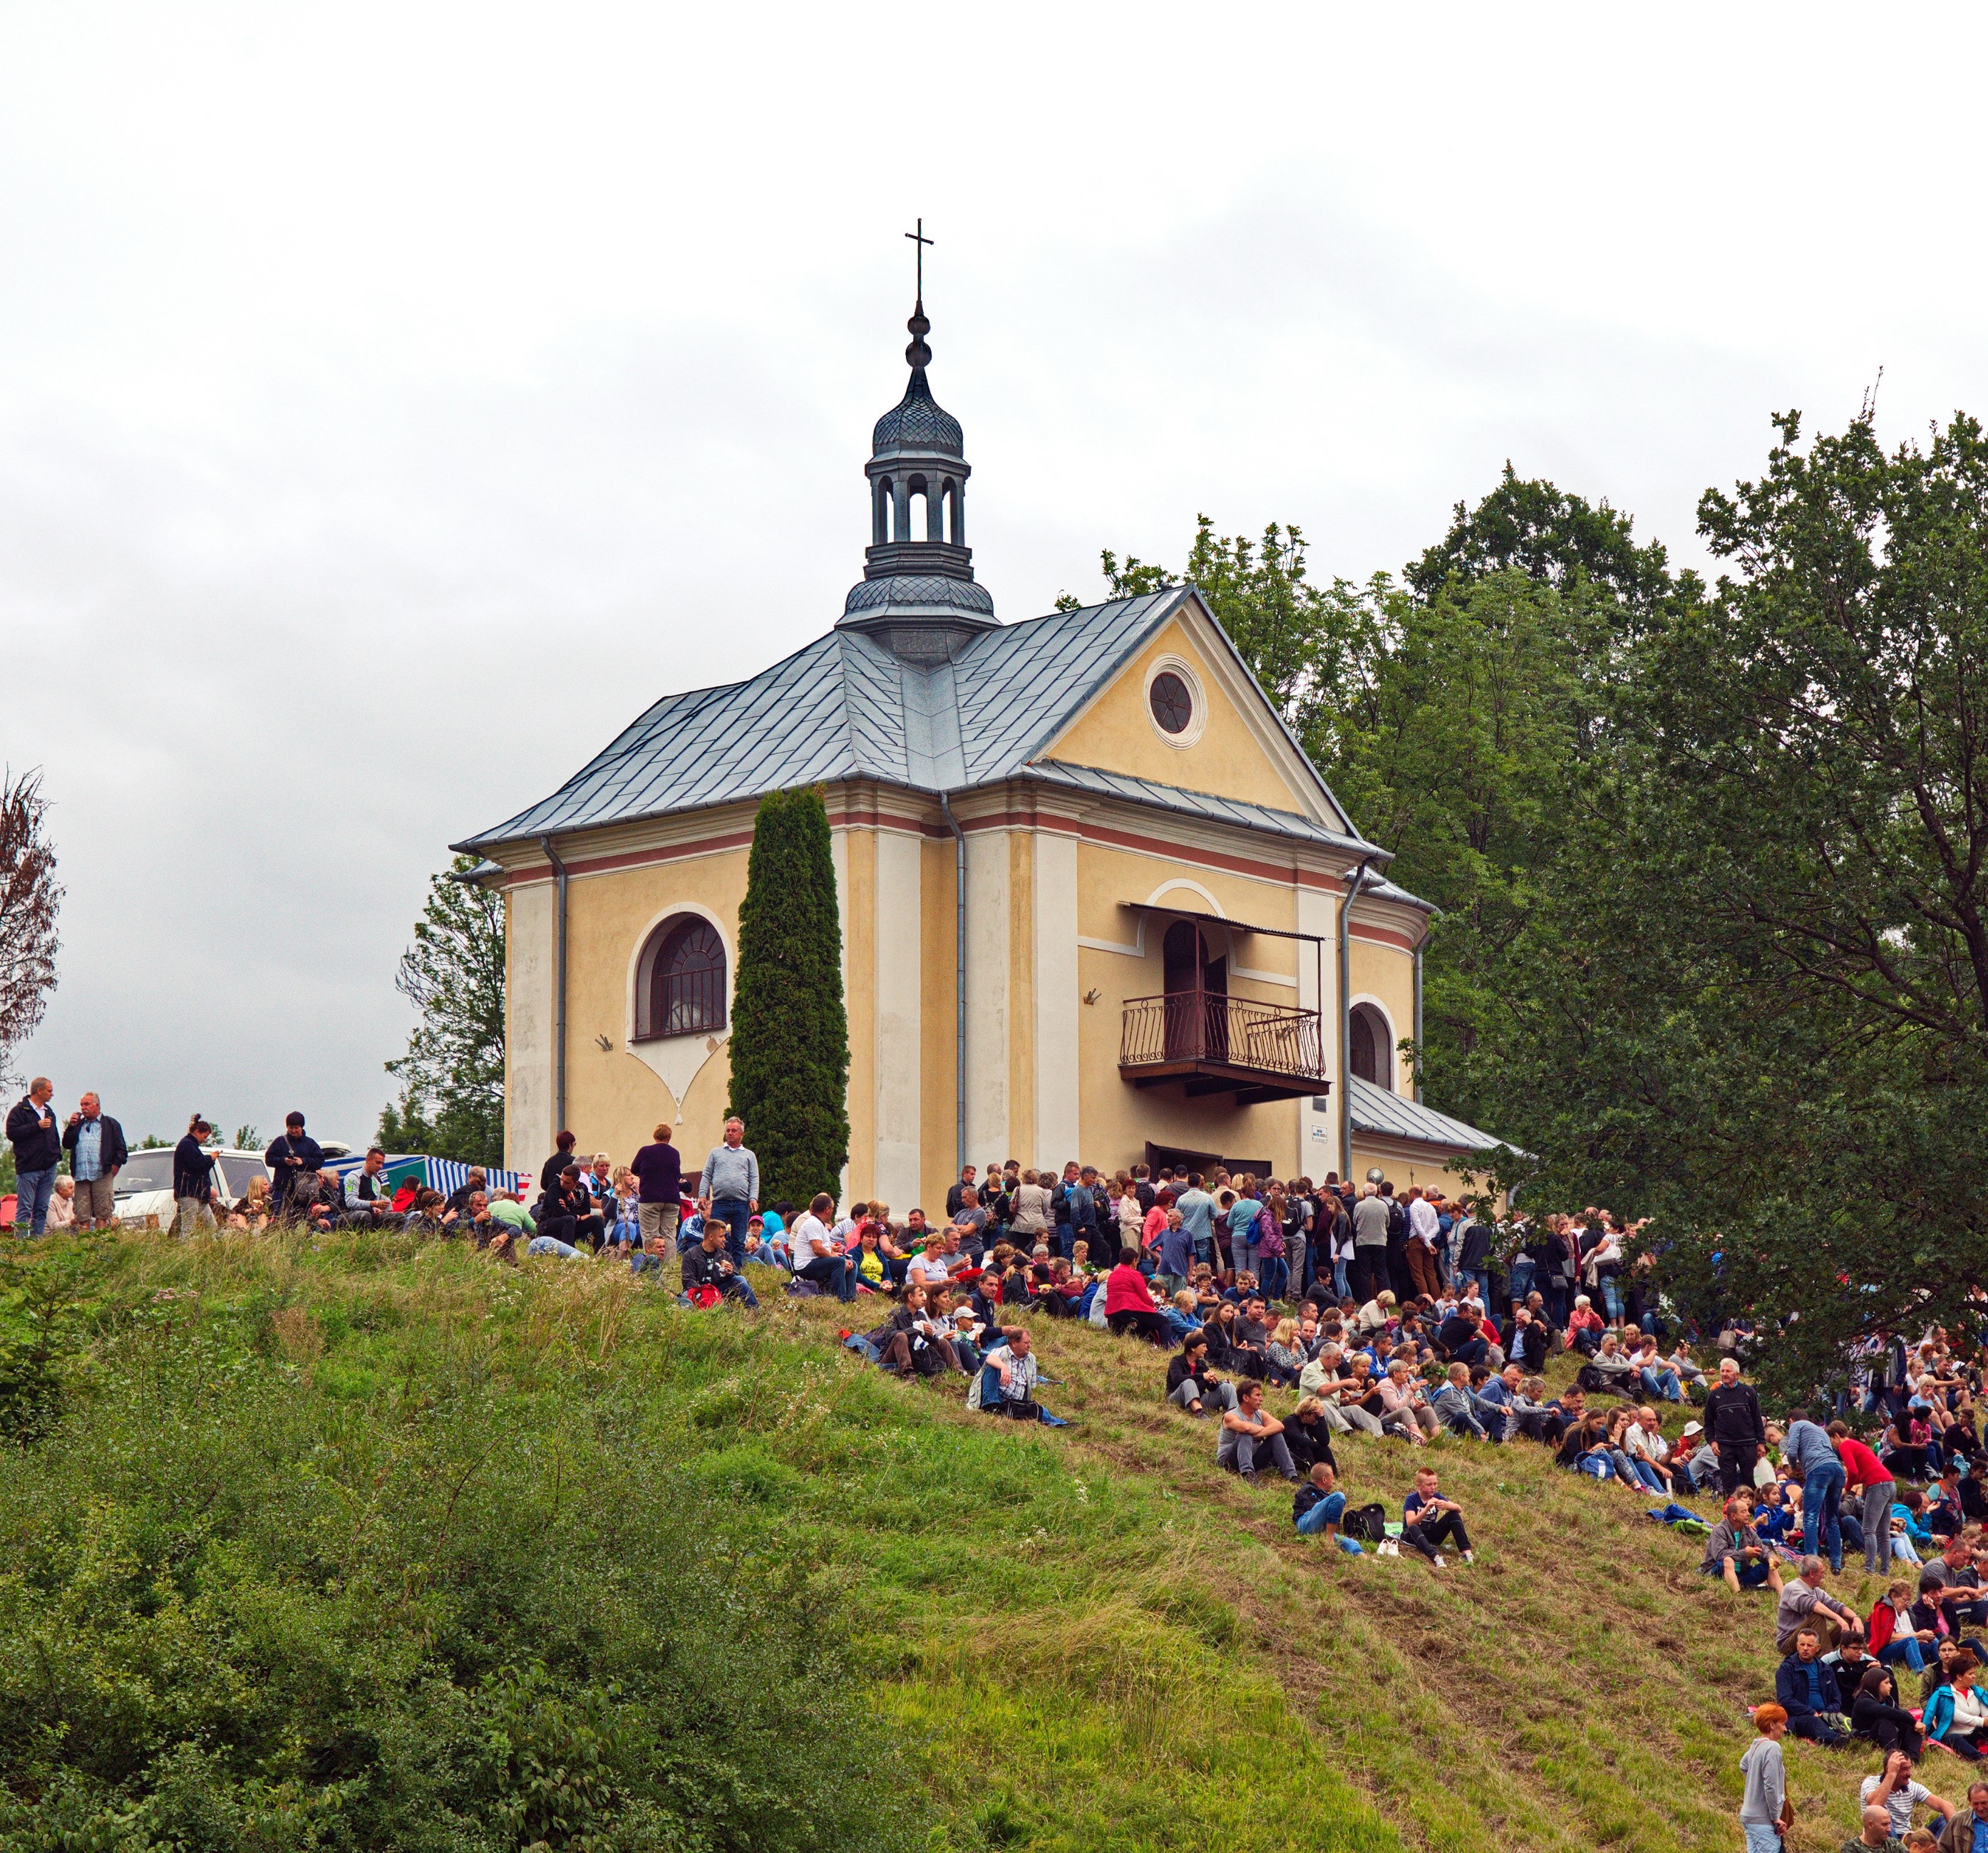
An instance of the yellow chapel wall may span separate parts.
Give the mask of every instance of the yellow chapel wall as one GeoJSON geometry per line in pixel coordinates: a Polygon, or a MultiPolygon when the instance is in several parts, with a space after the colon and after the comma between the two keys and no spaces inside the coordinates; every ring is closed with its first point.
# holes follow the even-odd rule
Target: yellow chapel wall
{"type": "MultiPolygon", "coordinates": [[[[1087,841],[1078,851],[1079,986],[1081,994],[1096,989],[1098,999],[1078,1009],[1081,1141],[1084,1160],[1112,1169],[1143,1162],[1147,1141],[1270,1162],[1274,1175],[1286,1178],[1304,1169],[1300,1155],[1301,1101],[1294,1099],[1237,1108],[1226,1094],[1186,1098],[1178,1083],[1139,1090],[1120,1077],[1118,1066],[1124,1006],[1128,1000],[1162,992],[1165,920],[1134,914],[1118,903],[1148,901],[1273,926],[1295,928],[1297,901],[1293,888],[1087,841]]],[[[1229,948],[1230,995],[1295,1007],[1298,955],[1312,952],[1305,942],[1238,934],[1229,948]]],[[[1336,1068],[1327,1024],[1327,1067],[1336,1068]]]]}
{"type": "MultiPolygon", "coordinates": [[[[891,1205],[894,1217],[900,1218],[913,1206],[925,1209],[928,1219],[936,1221],[943,1212],[945,1192],[956,1174],[957,894],[957,868],[954,843],[950,837],[925,840],[921,851],[921,1082],[923,1097],[921,1121],[920,1189],[917,1202],[891,1205]]],[[[978,1165],[985,1155],[973,1154],[970,1159],[978,1165]]]]}
{"type": "Polygon", "coordinates": [[[1391,1023],[1395,1092],[1412,1097],[1414,1084],[1412,1065],[1398,1045],[1414,1035],[1414,958],[1412,951],[1358,937],[1356,912],[1356,931],[1349,950],[1349,1000],[1378,1004],[1391,1023]]]}
{"type": "Polygon", "coordinates": [[[738,915],[745,894],[748,850],[740,848],[573,878],[568,887],[567,1120],[583,1151],[604,1150],[625,1164],[661,1122],[671,1123],[687,1169],[697,1168],[720,1138],[729,1087],[729,1030],[696,1068],[681,1101],[647,1063],[630,1050],[632,962],[655,923],[681,908],[712,916],[728,949],[728,981],[735,980],[738,915]]]}
{"type": "Polygon", "coordinates": [[[1049,747],[1043,756],[1129,774],[1178,788],[1245,800],[1286,812],[1299,810],[1300,803],[1210,669],[1206,657],[1177,618],[1163,628],[1076,723],[1049,747]],[[1146,691],[1148,671],[1164,656],[1179,657],[1191,666],[1208,708],[1205,725],[1194,745],[1172,745],[1151,719],[1146,691]]]}

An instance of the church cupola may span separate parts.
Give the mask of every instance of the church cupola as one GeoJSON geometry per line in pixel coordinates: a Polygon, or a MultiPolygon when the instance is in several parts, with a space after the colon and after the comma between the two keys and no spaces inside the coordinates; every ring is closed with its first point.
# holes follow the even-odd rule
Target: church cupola
{"type": "Polygon", "coordinates": [[[850,590],[838,628],[863,630],[902,658],[921,661],[945,661],[968,637],[996,625],[989,593],[975,583],[965,534],[965,488],[969,475],[960,423],[933,401],[925,372],[931,358],[921,297],[921,242],[919,286],[905,355],[911,373],[902,400],[877,422],[865,473],[869,484],[871,533],[863,580],[850,590]]]}

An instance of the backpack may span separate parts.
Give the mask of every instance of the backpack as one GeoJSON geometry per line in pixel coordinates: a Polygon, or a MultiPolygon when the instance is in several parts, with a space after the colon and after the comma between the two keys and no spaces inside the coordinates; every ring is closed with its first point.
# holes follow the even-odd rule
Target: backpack
{"type": "Polygon", "coordinates": [[[690,1289],[686,1296],[692,1307],[708,1310],[718,1304],[721,1297],[717,1288],[707,1284],[690,1289]]]}
{"type": "Polygon", "coordinates": [[[1612,1464],[1606,1455],[1598,1449],[1581,1455],[1574,1464],[1576,1470],[1600,1480],[1610,1480],[1616,1477],[1612,1464]]]}
{"type": "Polygon", "coordinates": [[[1386,1508],[1377,1501],[1358,1508],[1349,1509],[1344,1513],[1340,1529],[1341,1535],[1359,1541],[1378,1544],[1386,1537],[1386,1508]]]}

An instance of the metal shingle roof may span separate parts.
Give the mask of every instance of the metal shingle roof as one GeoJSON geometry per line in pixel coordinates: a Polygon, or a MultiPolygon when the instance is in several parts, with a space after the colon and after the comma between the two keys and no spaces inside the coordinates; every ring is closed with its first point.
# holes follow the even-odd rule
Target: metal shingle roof
{"type": "MultiPolygon", "coordinates": [[[[1116,671],[1195,591],[1175,585],[1148,595],[1053,614],[974,636],[952,663],[904,663],[861,632],[836,629],[748,681],[668,697],[656,703],[551,796],[456,847],[469,850],[759,797],[766,793],[843,778],[865,777],[915,790],[948,792],[1023,774],[1101,790],[1192,814],[1370,851],[1357,835],[1338,835],[1299,815],[1036,759],[1116,671]]],[[[1335,814],[1344,817],[1321,781],[1319,789],[1335,814]]]]}
{"type": "Polygon", "coordinates": [[[1508,1145],[1508,1141],[1358,1077],[1348,1077],[1351,1121],[1354,1130],[1465,1151],[1476,1151],[1508,1145]]]}
{"type": "MultiPolygon", "coordinates": [[[[1130,775],[1046,759],[1016,769],[1011,775],[1060,784],[1212,821],[1229,823],[1365,854],[1376,847],[1361,839],[1330,831],[1303,815],[1234,799],[1173,787],[1130,775]]],[[[1378,896],[1384,890],[1413,902],[1415,898],[1393,885],[1370,879],[1364,893],[1378,896]]]]}

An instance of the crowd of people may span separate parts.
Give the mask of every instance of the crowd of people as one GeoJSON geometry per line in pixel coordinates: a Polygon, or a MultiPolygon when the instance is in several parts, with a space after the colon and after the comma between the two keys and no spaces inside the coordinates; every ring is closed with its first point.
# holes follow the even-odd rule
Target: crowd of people
{"type": "MultiPolygon", "coordinates": [[[[1434,1456],[1418,1458],[1398,1513],[1346,1485],[1334,1442],[1355,1432],[1420,1450],[1435,1438],[1549,1449],[1557,1462],[1702,1539],[1702,1572],[1772,1598],[1779,1669],[1743,1766],[1749,1853],[1777,1848],[1790,1817],[1780,1740],[1790,1733],[1827,1747],[1868,1745],[1884,1762],[1863,1784],[1863,1846],[1932,1841],[1915,1810],[1940,1823],[1939,1845],[1969,1853],[1975,1822],[1988,1823],[1988,1783],[1949,1804],[1916,1780],[1924,1759],[1988,1757],[1988,1468],[1974,1397],[1979,1379],[1943,1331],[1875,1336],[1857,1351],[1845,1396],[1770,1421],[1742,1366],[1752,1336],[1741,1321],[1701,1334],[1676,1328],[1635,1225],[1608,1213],[1494,1219],[1435,1189],[1136,1168],[965,1166],[938,1214],[872,1202],[762,1203],[759,1164],[735,1118],[696,1172],[687,1170],[665,1124],[624,1165],[561,1132],[532,1192],[497,1187],[478,1170],[450,1195],[386,1178],[384,1152],[335,1168],[294,1113],[241,1199],[218,1189],[209,1124],[196,1115],[174,1154],[177,1227],[389,1227],[469,1243],[496,1260],[607,1258],[661,1278],[686,1307],[759,1306],[751,1267],[794,1296],[825,1295],[857,1310],[844,1342],[877,1369],[913,1378],[965,1378],[966,1406],[983,1415],[1054,1425],[1031,1327],[1038,1317],[1083,1321],[1156,1350],[1155,1392],[1185,1419],[1214,1425],[1214,1466],[1252,1482],[1273,1472],[1292,1485],[1294,1531],[1348,1557],[1412,1553],[1437,1572],[1476,1560],[1462,1504],[1443,1491],[1434,1456]],[[1888,1584],[1867,1615],[1828,1591],[1848,1550],[1888,1584]],[[1665,1408],[1689,1412],[1675,1439],[1665,1435],[1665,1408]],[[1716,1499],[1716,1519],[1676,1502],[1716,1499]]],[[[42,1080],[8,1116],[25,1219],[36,1227],[109,1223],[124,1135],[91,1095],[59,1127],[42,1080]]]]}

